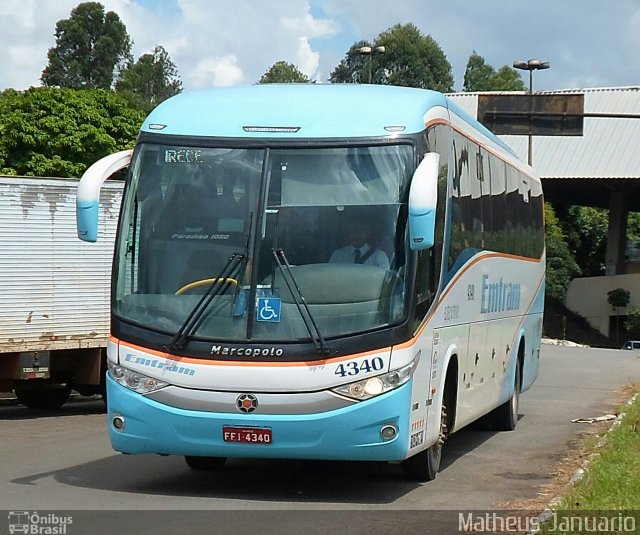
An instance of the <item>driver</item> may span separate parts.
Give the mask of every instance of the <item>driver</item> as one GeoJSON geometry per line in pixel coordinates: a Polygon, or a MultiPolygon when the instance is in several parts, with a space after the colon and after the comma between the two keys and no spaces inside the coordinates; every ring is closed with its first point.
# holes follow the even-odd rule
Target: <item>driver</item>
{"type": "Polygon", "coordinates": [[[351,263],[373,265],[385,269],[389,269],[390,264],[387,255],[381,250],[377,248],[370,243],[369,227],[365,221],[361,220],[355,220],[347,232],[349,244],[334,251],[329,260],[330,263],[351,263]]]}

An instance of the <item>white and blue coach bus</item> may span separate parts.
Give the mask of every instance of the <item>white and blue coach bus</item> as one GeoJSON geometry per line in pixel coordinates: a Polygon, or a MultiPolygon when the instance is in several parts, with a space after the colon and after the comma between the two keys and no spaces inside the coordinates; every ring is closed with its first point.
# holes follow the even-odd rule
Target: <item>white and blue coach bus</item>
{"type": "Polygon", "coordinates": [[[161,103],[144,122],[134,151],[108,156],[88,169],[78,189],[78,233],[83,240],[96,241],[99,185],[114,171],[130,163],[121,211],[112,278],[112,308],[107,385],[110,439],[119,452],[183,455],[191,469],[213,469],[233,457],[387,461],[400,464],[409,478],[432,480],[437,472],[446,436],[482,416],[497,429],[515,429],[519,396],[537,377],[542,324],[545,260],[541,181],[508,147],[439,92],[396,87],[307,84],[224,88],[181,94],[161,103]],[[353,243],[357,227],[365,247],[353,243]]]}

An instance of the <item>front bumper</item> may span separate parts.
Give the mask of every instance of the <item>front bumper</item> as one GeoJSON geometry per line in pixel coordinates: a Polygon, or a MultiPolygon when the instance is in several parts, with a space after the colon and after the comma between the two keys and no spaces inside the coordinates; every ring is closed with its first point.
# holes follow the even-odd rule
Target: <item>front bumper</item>
{"type": "Polygon", "coordinates": [[[146,453],[223,457],[400,461],[407,456],[409,437],[409,413],[411,405],[411,381],[397,389],[377,397],[346,407],[316,414],[237,414],[180,409],[160,403],[126,389],[107,376],[109,427],[111,443],[116,451],[133,454],[146,453]],[[222,426],[271,428],[273,439],[271,444],[230,443],[223,440],[222,426]],[[390,441],[383,439],[379,430],[386,425],[394,425],[399,431],[390,441]],[[124,426],[120,431],[113,426],[113,419],[117,416],[124,418],[124,426]]]}

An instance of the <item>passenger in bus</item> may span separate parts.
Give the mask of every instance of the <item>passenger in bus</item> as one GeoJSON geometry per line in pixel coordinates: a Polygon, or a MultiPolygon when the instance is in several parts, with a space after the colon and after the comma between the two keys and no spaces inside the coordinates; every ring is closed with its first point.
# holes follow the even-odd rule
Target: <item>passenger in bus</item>
{"type": "Polygon", "coordinates": [[[349,244],[334,251],[329,260],[330,263],[350,263],[372,265],[385,269],[389,269],[390,264],[386,253],[371,243],[370,231],[366,222],[362,220],[356,220],[352,224],[347,233],[349,244]]]}

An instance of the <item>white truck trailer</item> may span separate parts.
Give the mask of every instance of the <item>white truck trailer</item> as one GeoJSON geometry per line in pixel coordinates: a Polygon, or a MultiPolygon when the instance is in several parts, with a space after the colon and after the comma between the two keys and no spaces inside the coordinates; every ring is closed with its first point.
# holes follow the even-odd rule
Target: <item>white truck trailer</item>
{"type": "Polygon", "coordinates": [[[0,392],[14,392],[19,401],[28,407],[49,409],[58,408],[67,401],[72,389],[84,395],[101,394],[104,383],[105,352],[109,326],[110,277],[114,241],[123,183],[115,180],[107,181],[102,189],[100,201],[100,238],[95,244],[78,240],[76,232],[76,195],[78,179],[1,176],[0,181],[0,392]]]}

